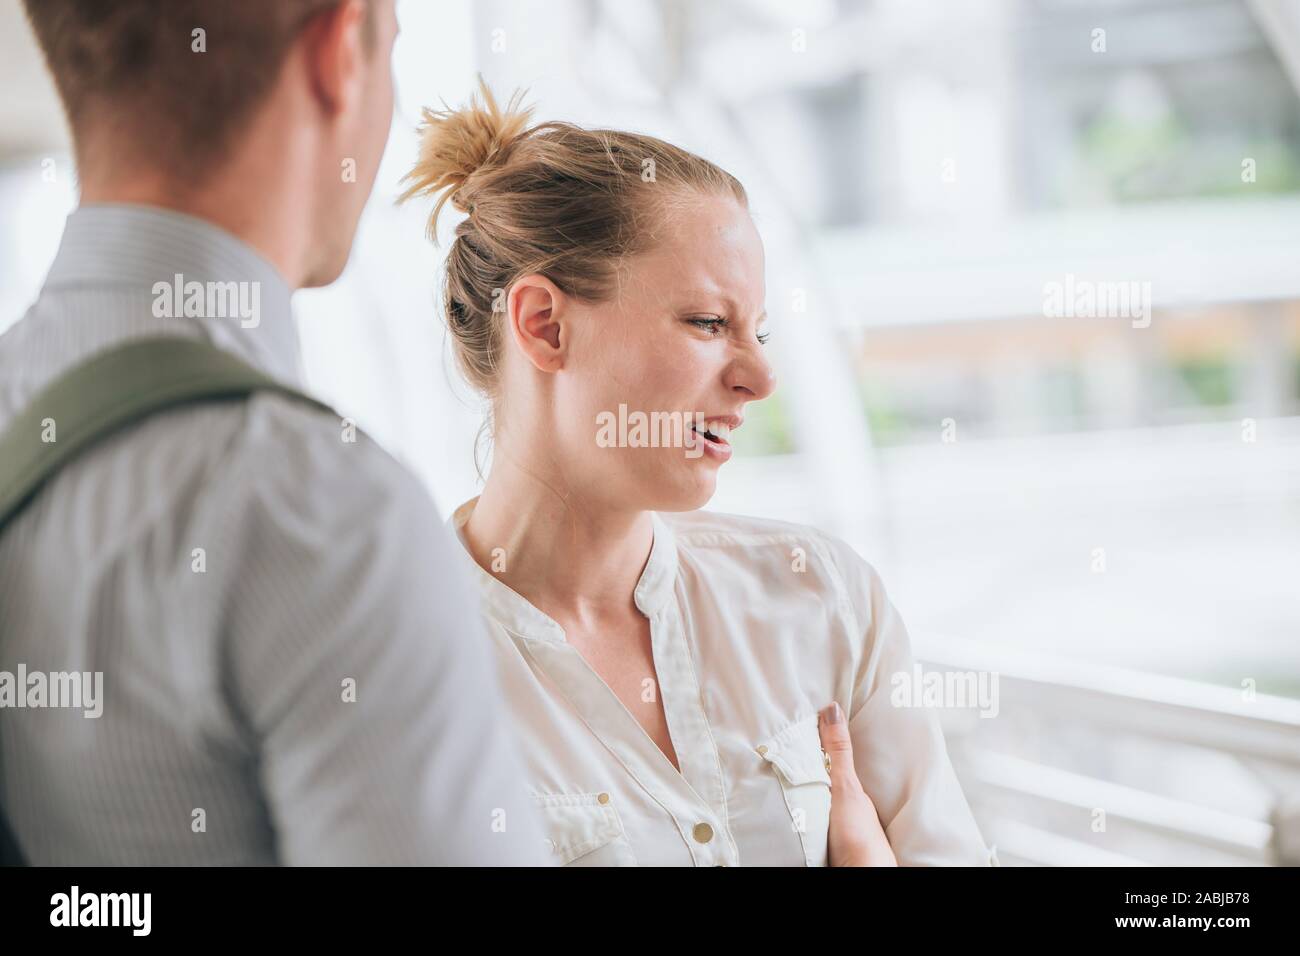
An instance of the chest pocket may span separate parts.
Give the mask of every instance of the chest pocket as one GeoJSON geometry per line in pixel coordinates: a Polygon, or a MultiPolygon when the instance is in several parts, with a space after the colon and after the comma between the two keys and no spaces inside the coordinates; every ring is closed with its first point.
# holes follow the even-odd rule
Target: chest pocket
{"type": "Polygon", "coordinates": [[[606,792],[568,794],[533,794],[533,801],[541,821],[548,849],[554,862],[559,865],[588,866],[637,866],[636,859],[613,802],[612,795],[606,792]]]}
{"type": "Polygon", "coordinates": [[[831,802],[831,781],[825,765],[815,712],[760,743],[755,748],[779,779],[791,819],[791,826],[798,835],[803,847],[807,866],[826,866],[828,858],[828,833],[831,802]]]}

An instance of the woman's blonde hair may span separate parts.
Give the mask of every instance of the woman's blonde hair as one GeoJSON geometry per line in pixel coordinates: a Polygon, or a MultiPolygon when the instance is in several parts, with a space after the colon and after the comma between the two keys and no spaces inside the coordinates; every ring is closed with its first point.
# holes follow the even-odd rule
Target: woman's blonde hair
{"type": "Polygon", "coordinates": [[[410,183],[400,200],[418,196],[440,196],[429,219],[428,234],[436,241],[437,218],[447,201],[468,217],[458,224],[448,257],[442,298],[459,365],[471,384],[495,400],[503,329],[497,313],[504,313],[506,291],[517,278],[531,273],[543,274],[565,293],[589,301],[603,301],[611,296],[618,267],[627,258],[650,247],[664,211],[693,197],[726,195],[748,206],[745,190],[735,177],[699,156],[651,136],[606,129],[589,129],[561,121],[527,125],[533,110],[520,108],[523,92],[516,92],[503,111],[480,75],[481,99],[459,110],[423,111],[418,161],[403,182],[410,183]]]}

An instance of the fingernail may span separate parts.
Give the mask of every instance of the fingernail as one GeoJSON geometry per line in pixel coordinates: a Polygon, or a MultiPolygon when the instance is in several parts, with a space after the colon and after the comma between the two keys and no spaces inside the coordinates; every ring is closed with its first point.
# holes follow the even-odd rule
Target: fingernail
{"type": "Polygon", "coordinates": [[[834,702],[826,710],[826,721],[830,724],[836,724],[841,722],[843,718],[841,709],[838,702],[834,702]]]}

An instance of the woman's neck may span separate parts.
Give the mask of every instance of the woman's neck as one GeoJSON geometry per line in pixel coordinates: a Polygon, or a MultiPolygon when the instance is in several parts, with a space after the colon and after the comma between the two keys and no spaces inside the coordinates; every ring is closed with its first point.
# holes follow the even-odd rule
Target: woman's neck
{"type": "Polygon", "coordinates": [[[557,619],[591,620],[624,614],[636,608],[632,597],[651,552],[654,532],[650,512],[611,508],[607,502],[590,501],[564,488],[560,481],[546,481],[499,457],[463,531],[475,561],[546,614],[557,619]]]}

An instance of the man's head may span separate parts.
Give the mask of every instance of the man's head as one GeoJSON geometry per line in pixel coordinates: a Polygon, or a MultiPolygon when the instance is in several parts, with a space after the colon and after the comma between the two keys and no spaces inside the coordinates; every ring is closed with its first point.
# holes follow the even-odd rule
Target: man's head
{"type": "Polygon", "coordinates": [[[396,31],[394,0],[23,0],[69,118],[82,188],[100,199],[129,200],[162,191],[183,209],[211,190],[230,197],[232,173],[239,172],[250,195],[280,172],[288,172],[300,191],[297,214],[304,217],[303,232],[313,237],[292,278],[307,286],[332,281],[345,264],[359,214],[372,187],[392,118],[391,50],[396,31]]]}

